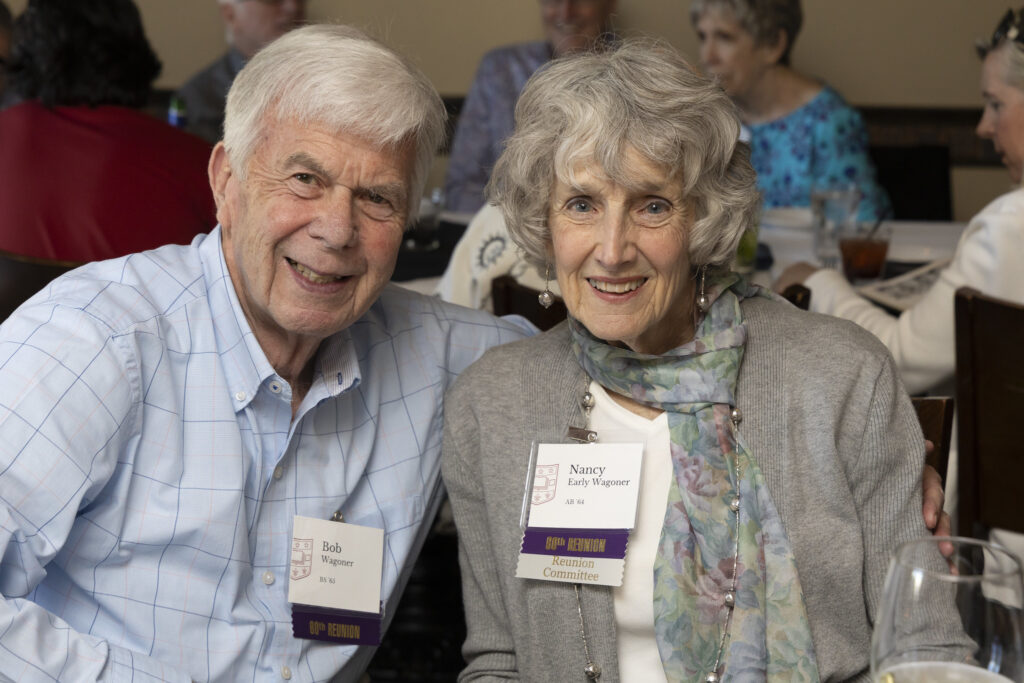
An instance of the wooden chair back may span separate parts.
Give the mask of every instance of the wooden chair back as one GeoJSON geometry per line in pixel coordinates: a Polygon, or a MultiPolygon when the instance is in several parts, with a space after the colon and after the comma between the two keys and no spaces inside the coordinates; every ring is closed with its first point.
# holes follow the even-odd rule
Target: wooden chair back
{"type": "Polygon", "coordinates": [[[46,261],[0,252],[0,323],[4,320],[22,303],[58,276],[74,268],[79,264],[46,261]]]}
{"type": "Polygon", "coordinates": [[[562,300],[557,297],[551,307],[546,309],[540,305],[538,299],[539,291],[519,283],[510,275],[504,275],[492,280],[491,289],[493,312],[498,315],[518,314],[533,322],[540,330],[548,330],[566,318],[567,310],[562,300]]]}
{"type": "Polygon", "coordinates": [[[930,465],[935,468],[945,482],[946,479],[951,437],[952,424],[954,415],[954,401],[953,397],[912,397],[912,402],[920,423],[924,437],[933,443],[934,449],[926,458],[926,464],[930,465]]]}
{"type": "Polygon", "coordinates": [[[987,296],[972,288],[960,288],[955,295],[956,376],[958,428],[958,501],[957,534],[983,536],[987,530],[996,527],[1024,533],[1024,512],[1019,497],[1024,481],[1024,445],[1017,421],[1024,417],[1024,363],[1020,357],[1024,337],[1024,306],[987,296]]]}
{"type": "Polygon", "coordinates": [[[811,290],[803,284],[796,283],[788,286],[780,295],[801,310],[809,310],[809,305],[811,297],[811,290]]]}

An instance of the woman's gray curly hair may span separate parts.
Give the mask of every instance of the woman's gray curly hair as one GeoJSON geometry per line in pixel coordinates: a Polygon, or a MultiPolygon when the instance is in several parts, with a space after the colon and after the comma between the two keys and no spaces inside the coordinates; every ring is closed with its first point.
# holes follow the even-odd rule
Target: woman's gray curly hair
{"type": "Polygon", "coordinates": [[[551,191],[556,178],[571,185],[574,171],[584,165],[595,164],[612,181],[629,188],[635,185],[627,166],[629,149],[681,176],[685,194],[694,204],[695,219],[690,232],[689,259],[692,267],[729,265],[743,231],[756,221],[760,203],[747,145],[738,141],[740,125],[733,104],[717,84],[699,75],[676,51],[660,41],[628,40],[610,50],[567,57],[551,62],[528,81],[515,107],[515,129],[495,167],[487,190],[490,201],[501,207],[511,237],[529,263],[542,268],[549,260],[550,233],[548,220],[551,191]]]}

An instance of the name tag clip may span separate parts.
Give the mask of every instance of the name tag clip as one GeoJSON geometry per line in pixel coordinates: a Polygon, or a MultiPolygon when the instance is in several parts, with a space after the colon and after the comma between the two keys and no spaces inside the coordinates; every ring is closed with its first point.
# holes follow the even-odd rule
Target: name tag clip
{"type": "Polygon", "coordinates": [[[595,443],[598,438],[596,431],[583,428],[569,426],[567,434],[568,438],[583,443],[595,443]]]}

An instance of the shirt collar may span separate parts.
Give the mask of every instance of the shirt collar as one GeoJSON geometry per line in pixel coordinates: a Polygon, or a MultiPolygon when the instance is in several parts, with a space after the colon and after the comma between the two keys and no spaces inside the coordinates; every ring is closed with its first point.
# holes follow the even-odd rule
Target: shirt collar
{"type": "MultiPolygon", "coordinates": [[[[219,224],[200,245],[199,249],[218,352],[234,407],[238,411],[247,407],[266,380],[278,377],[251,329],[240,304],[224,259],[221,238],[221,228],[219,224]]],[[[314,362],[316,368],[313,385],[307,398],[319,400],[335,396],[359,385],[361,376],[358,359],[350,329],[346,329],[322,341],[314,362]]]]}
{"type": "Polygon", "coordinates": [[[319,347],[315,360],[316,368],[312,387],[305,398],[305,405],[315,405],[323,400],[334,397],[359,386],[361,382],[361,373],[351,329],[348,328],[324,340],[319,347]]]}
{"type": "Polygon", "coordinates": [[[232,76],[236,76],[245,65],[247,60],[243,54],[232,46],[228,51],[227,56],[228,66],[232,76]]]}

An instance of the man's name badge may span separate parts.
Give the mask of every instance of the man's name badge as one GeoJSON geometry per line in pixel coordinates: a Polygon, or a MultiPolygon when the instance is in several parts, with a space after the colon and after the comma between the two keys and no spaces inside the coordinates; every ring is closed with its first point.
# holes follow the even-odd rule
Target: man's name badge
{"type": "Polygon", "coordinates": [[[635,524],[643,451],[643,443],[561,444],[537,444],[532,475],[528,484],[524,508],[528,511],[516,574],[520,578],[616,586],[621,585],[628,537],[635,524]]]}
{"type": "Polygon", "coordinates": [[[383,614],[381,594],[384,531],[380,529],[300,516],[294,516],[288,599],[292,604],[293,631],[294,637],[346,644],[380,645],[383,614]]]}

